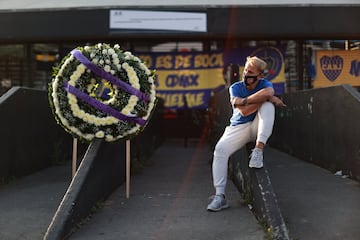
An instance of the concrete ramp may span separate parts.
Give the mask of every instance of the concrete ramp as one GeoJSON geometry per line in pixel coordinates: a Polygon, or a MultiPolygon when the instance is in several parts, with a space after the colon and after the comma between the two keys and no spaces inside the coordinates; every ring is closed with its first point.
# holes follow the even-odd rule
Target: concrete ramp
{"type": "Polygon", "coordinates": [[[188,147],[183,147],[183,139],[166,141],[152,156],[153,166],[147,167],[141,175],[132,175],[131,184],[131,192],[130,199],[125,199],[125,189],[123,185],[111,195],[104,203],[104,207],[95,214],[90,221],[75,232],[69,239],[74,240],[122,239],[141,240],[145,239],[168,240],[192,239],[201,240],[219,239],[224,240],[262,240],[265,235],[263,229],[247,206],[243,204],[239,193],[231,181],[229,181],[227,192],[230,208],[220,212],[214,213],[206,210],[210,195],[214,194],[211,177],[211,166],[209,160],[213,157],[207,144],[193,140],[189,140],[188,147]]]}
{"type": "Polygon", "coordinates": [[[277,197],[278,203],[292,239],[307,240],[307,239],[326,240],[355,240],[359,239],[360,233],[359,222],[360,224],[360,195],[359,182],[353,180],[341,174],[334,174],[329,171],[307,162],[298,159],[273,148],[267,148],[265,151],[266,164],[273,187],[277,197]]]}

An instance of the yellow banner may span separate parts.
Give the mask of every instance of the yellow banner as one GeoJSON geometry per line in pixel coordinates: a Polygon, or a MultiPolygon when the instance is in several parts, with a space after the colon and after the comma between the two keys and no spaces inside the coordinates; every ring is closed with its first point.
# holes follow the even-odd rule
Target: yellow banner
{"type": "Polygon", "coordinates": [[[222,73],[222,68],[215,69],[179,70],[167,70],[157,71],[157,84],[158,82],[157,90],[188,90],[211,89],[215,88],[220,85],[224,84],[224,81],[222,73]]]}
{"type": "Polygon", "coordinates": [[[349,51],[343,50],[326,50],[322,51],[316,51],[316,77],[314,80],[314,87],[325,87],[343,84],[349,84],[353,86],[360,86],[360,50],[349,51]]]}
{"type": "Polygon", "coordinates": [[[137,53],[137,56],[145,62],[149,69],[155,69],[156,78],[155,82],[157,95],[165,100],[165,108],[182,108],[186,105],[191,108],[207,108],[212,94],[217,91],[225,87],[226,82],[224,78],[224,67],[231,63],[239,65],[241,77],[247,56],[258,56],[262,58],[267,62],[269,70],[266,74],[265,78],[272,82],[276,93],[280,94],[284,92],[284,85],[285,79],[284,68],[284,60],[283,56],[284,48],[283,46],[274,47],[269,46],[265,47],[233,49],[231,51],[187,52],[180,53],[176,52],[142,53],[137,53]]]}

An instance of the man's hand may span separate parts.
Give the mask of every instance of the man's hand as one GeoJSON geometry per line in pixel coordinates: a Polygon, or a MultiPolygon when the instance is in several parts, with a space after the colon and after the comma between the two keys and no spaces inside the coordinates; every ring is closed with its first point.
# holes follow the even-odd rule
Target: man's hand
{"type": "Polygon", "coordinates": [[[281,99],[276,96],[273,96],[268,100],[276,106],[279,107],[286,107],[286,103],[285,105],[284,103],[281,99]]]}
{"type": "Polygon", "coordinates": [[[245,106],[247,103],[247,98],[233,97],[231,101],[231,103],[234,107],[241,106],[245,106]]]}
{"type": "Polygon", "coordinates": [[[242,116],[247,116],[257,111],[261,105],[261,103],[249,103],[247,102],[247,98],[235,97],[234,96],[231,100],[231,104],[232,104],[234,108],[237,108],[242,116]]]}

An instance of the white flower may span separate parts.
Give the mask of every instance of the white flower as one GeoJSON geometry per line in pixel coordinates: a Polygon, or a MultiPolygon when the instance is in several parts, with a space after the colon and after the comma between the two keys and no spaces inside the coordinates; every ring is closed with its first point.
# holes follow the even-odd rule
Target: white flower
{"type": "Polygon", "coordinates": [[[111,135],[107,135],[106,134],[105,139],[107,142],[112,142],[114,139],[115,138],[111,135]]]}
{"type": "Polygon", "coordinates": [[[93,115],[89,115],[89,123],[94,124],[95,124],[96,120],[96,117],[93,115]]]}
{"type": "Polygon", "coordinates": [[[68,97],[70,105],[75,105],[77,102],[77,100],[75,96],[70,94],[68,97]]]}
{"type": "Polygon", "coordinates": [[[87,67],[83,64],[79,64],[77,67],[77,71],[79,74],[83,74],[85,72],[86,68],[87,67]]]}
{"type": "Polygon", "coordinates": [[[115,54],[115,51],[114,50],[110,48],[109,50],[108,48],[108,54],[111,55],[115,54]]]}
{"type": "Polygon", "coordinates": [[[146,66],[146,65],[141,62],[140,64],[140,68],[145,71],[145,72],[148,76],[151,72],[150,71],[146,66]]]}
{"type": "Polygon", "coordinates": [[[138,101],[138,97],[134,95],[130,96],[130,98],[128,102],[131,104],[136,105],[137,101],[138,101]]]}
{"type": "Polygon", "coordinates": [[[72,82],[76,82],[76,81],[79,77],[81,75],[76,74],[76,72],[74,72],[70,77],[70,81],[72,82]]]}
{"type": "Polygon", "coordinates": [[[99,131],[95,133],[95,137],[100,138],[104,138],[105,135],[103,131],[99,131]]]}
{"type": "Polygon", "coordinates": [[[104,67],[104,71],[109,72],[111,71],[111,67],[109,65],[105,65],[104,67]]]}
{"type": "Polygon", "coordinates": [[[94,125],[99,126],[104,125],[101,123],[103,122],[99,120],[101,119],[95,117],[94,121],[94,125]]]}
{"type": "Polygon", "coordinates": [[[132,109],[131,110],[131,106],[127,105],[126,107],[122,109],[121,113],[123,113],[125,115],[129,115],[130,114],[132,109]]]}
{"type": "Polygon", "coordinates": [[[116,65],[119,65],[120,62],[118,58],[114,58],[116,59],[113,59],[113,63],[116,65]]]}
{"type": "Polygon", "coordinates": [[[87,140],[90,141],[94,138],[94,135],[92,134],[87,134],[85,135],[82,136],[87,140]]]}
{"type": "Polygon", "coordinates": [[[156,91],[153,89],[151,89],[150,93],[153,97],[154,96],[156,95],[156,91]]]}
{"type": "Polygon", "coordinates": [[[58,107],[58,105],[59,103],[57,98],[53,98],[53,102],[56,107],[58,107]]]}

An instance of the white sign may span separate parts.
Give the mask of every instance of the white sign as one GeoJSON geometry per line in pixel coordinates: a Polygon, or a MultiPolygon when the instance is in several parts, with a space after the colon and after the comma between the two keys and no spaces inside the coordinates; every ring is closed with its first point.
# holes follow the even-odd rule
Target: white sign
{"type": "Polygon", "coordinates": [[[184,31],[203,32],[207,31],[207,17],[206,13],[182,12],[156,11],[146,11],[124,10],[110,10],[110,29],[132,29],[136,30],[140,29],[145,30],[165,30],[184,31]]]}

